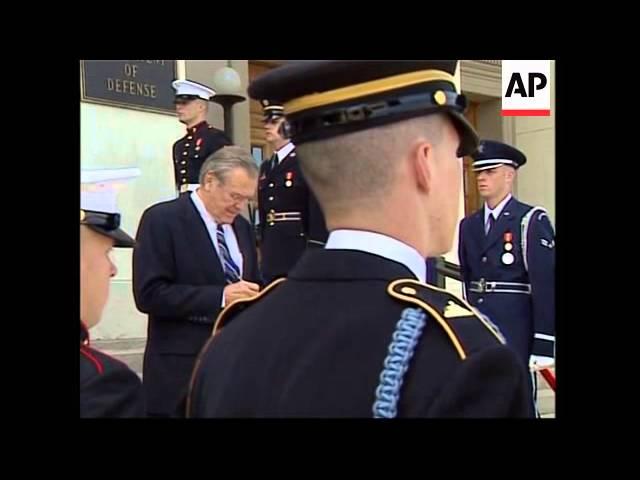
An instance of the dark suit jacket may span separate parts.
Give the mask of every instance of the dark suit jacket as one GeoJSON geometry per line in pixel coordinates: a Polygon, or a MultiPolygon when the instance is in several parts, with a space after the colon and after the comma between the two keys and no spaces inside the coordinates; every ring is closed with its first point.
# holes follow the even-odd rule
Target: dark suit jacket
{"type": "MultiPolygon", "coordinates": [[[[149,315],[147,344],[145,352],[143,379],[146,395],[148,413],[152,415],[167,415],[175,413],[175,409],[186,390],[196,356],[210,335],[214,321],[220,311],[225,284],[222,266],[203,221],[189,195],[183,195],[177,199],[152,206],[145,211],[140,221],[133,257],[133,288],[136,305],[140,311],[149,315]]],[[[232,224],[243,258],[243,279],[259,283],[254,233],[248,221],[239,215],[232,224]]]]}

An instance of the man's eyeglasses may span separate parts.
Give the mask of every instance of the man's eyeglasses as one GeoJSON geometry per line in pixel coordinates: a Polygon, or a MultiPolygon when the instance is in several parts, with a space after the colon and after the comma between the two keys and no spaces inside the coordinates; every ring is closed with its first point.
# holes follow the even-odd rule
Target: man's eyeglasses
{"type": "Polygon", "coordinates": [[[253,196],[245,196],[241,194],[235,192],[231,192],[225,184],[219,182],[219,186],[223,191],[226,197],[231,200],[235,203],[243,203],[251,201],[253,198],[253,196]]]}

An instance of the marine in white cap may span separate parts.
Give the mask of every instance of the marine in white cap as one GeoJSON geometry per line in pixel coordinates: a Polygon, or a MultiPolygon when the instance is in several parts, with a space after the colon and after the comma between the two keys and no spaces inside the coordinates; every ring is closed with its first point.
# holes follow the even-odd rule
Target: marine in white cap
{"type": "Polygon", "coordinates": [[[173,147],[173,155],[176,189],[179,194],[194,191],[198,187],[200,170],[205,159],[222,147],[233,144],[225,133],[209,124],[206,119],[209,111],[209,102],[215,94],[214,90],[204,85],[188,80],[175,80],[172,85],[175,90],[175,102],[178,120],[186,126],[187,130],[185,136],[178,140],[173,147]]]}
{"type": "Polygon", "coordinates": [[[88,330],[99,322],[108,297],[110,280],[118,271],[109,256],[113,247],[134,247],[134,239],[120,228],[120,215],[116,199],[119,186],[141,174],[137,168],[86,170],[81,172],[80,246],[80,271],[81,275],[80,306],[80,417],[133,417],[144,416],[141,383],[137,375],[123,363],[91,347],[88,330]]]}

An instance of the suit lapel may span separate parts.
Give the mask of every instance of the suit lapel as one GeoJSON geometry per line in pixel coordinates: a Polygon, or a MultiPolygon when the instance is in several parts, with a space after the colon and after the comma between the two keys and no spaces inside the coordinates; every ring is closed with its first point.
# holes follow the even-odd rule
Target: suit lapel
{"type": "Polygon", "coordinates": [[[220,260],[210,237],[206,226],[201,216],[189,195],[185,195],[181,197],[183,214],[182,218],[183,222],[183,227],[188,234],[187,235],[192,242],[191,246],[202,261],[199,262],[205,275],[213,281],[219,281],[222,277],[224,280],[224,274],[220,260]]]}

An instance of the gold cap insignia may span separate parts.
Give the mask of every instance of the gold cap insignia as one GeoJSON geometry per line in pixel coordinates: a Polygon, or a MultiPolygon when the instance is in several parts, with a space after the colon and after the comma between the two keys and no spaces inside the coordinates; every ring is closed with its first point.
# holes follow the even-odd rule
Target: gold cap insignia
{"type": "Polygon", "coordinates": [[[446,97],[445,93],[441,90],[438,91],[433,94],[433,97],[435,101],[438,105],[442,105],[446,104],[446,97]]]}

